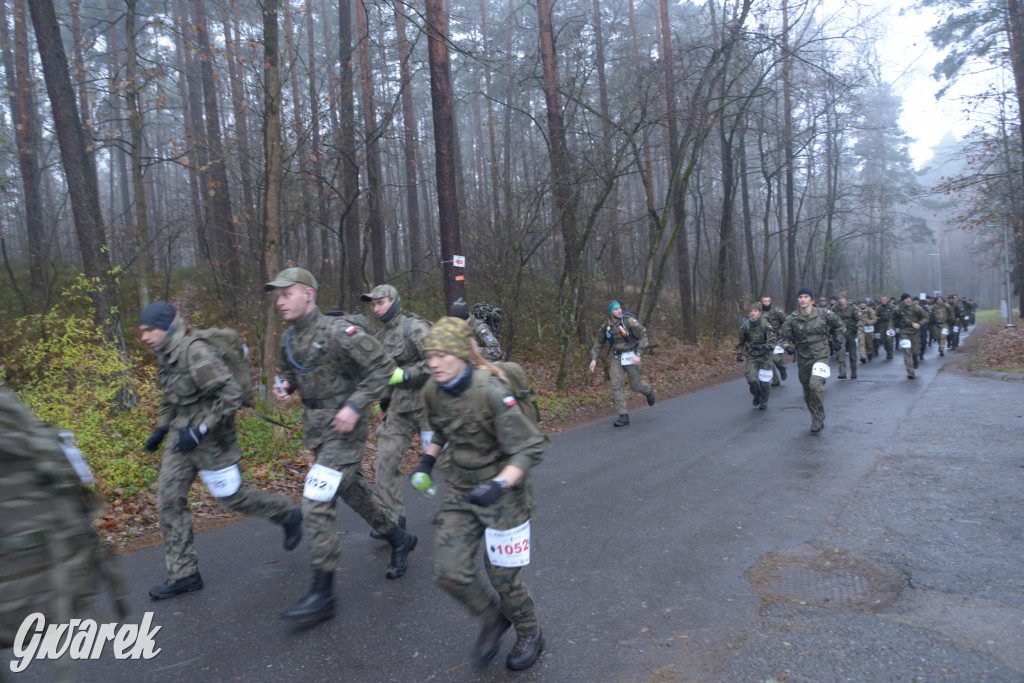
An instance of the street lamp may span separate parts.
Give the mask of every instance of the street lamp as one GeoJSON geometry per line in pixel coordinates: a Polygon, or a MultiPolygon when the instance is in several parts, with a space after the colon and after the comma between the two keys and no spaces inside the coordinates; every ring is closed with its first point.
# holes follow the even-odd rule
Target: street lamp
{"type": "Polygon", "coordinates": [[[931,253],[928,255],[936,257],[938,262],[937,269],[938,276],[937,277],[938,285],[938,289],[932,294],[941,294],[946,295],[942,287],[941,255],[940,253],[931,253]]]}

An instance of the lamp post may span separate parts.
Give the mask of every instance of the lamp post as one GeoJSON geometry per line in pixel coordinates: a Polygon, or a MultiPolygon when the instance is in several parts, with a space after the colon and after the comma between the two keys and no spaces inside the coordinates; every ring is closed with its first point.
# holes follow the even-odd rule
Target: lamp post
{"type": "Polygon", "coordinates": [[[933,291],[933,295],[940,294],[945,294],[945,293],[942,287],[941,257],[941,253],[931,253],[928,255],[932,256],[937,257],[937,279],[938,289],[935,291],[933,291]]]}
{"type": "Polygon", "coordinates": [[[1009,244],[1007,227],[1004,222],[1003,229],[1004,253],[1005,285],[1006,283],[1006,328],[1016,327],[1013,323],[1012,308],[1012,297],[1011,274],[1009,262],[1009,244]]]}

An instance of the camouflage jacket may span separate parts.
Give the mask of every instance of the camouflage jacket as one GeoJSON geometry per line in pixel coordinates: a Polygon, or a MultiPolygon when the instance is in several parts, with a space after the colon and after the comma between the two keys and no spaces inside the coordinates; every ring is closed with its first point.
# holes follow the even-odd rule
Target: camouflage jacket
{"type": "Polygon", "coordinates": [[[836,314],[815,306],[806,316],[798,309],[788,316],[778,334],[779,339],[790,341],[795,345],[798,360],[813,361],[827,359],[829,355],[829,335],[831,331],[837,340],[842,341],[845,337],[845,326],[836,314]]]}
{"type": "Polygon", "coordinates": [[[936,302],[932,307],[932,316],[935,323],[940,325],[944,325],[949,322],[951,315],[948,305],[944,303],[941,304],[936,302]]]}
{"type": "Polygon", "coordinates": [[[782,309],[776,307],[765,310],[762,304],[762,313],[761,317],[767,320],[774,330],[779,330],[786,318],[786,316],[782,309]]]}
{"type": "Polygon", "coordinates": [[[846,327],[848,332],[857,330],[858,324],[858,320],[860,315],[860,311],[857,305],[849,302],[845,305],[838,305],[832,310],[840,319],[846,327]]]}
{"type": "Polygon", "coordinates": [[[489,361],[500,361],[503,355],[500,343],[496,336],[486,323],[472,316],[468,320],[471,329],[473,330],[474,338],[482,356],[489,361]]]}
{"type": "Polygon", "coordinates": [[[737,351],[743,351],[748,358],[761,359],[766,358],[772,355],[776,342],[776,332],[768,322],[766,317],[763,315],[756,321],[749,318],[744,318],[739,332],[739,339],[736,347],[737,351]]]}
{"type": "Polygon", "coordinates": [[[427,365],[423,342],[430,330],[430,324],[422,318],[406,313],[399,313],[386,323],[376,332],[376,337],[397,366],[409,374],[408,380],[399,384],[387,387],[386,393],[391,399],[390,410],[398,412],[413,412],[423,409],[420,391],[431,374],[427,365]]]}
{"type": "Polygon", "coordinates": [[[858,311],[859,315],[858,320],[858,330],[863,331],[866,326],[875,326],[878,321],[876,313],[869,307],[858,311]]]}
{"type": "Polygon", "coordinates": [[[878,326],[887,327],[894,308],[894,302],[890,301],[884,305],[880,301],[875,309],[878,326]]]}
{"type": "Polygon", "coordinates": [[[959,325],[963,323],[965,317],[969,317],[969,309],[966,303],[962,300],[958,300],[954,305],[956,324],[959,325]]]}
{"type": "Polygon", "coordinates": [[[927,324],[929,320],[929,316],[921,306],[913,302],[908,306],[901,303],[894,311],[889,324],[889,329],[900,329],[900,335],[908,335],[920,332],[912,327],[912,323],[917,323],[923,326],[927,324]]]}
{"type": "Polygon", "coordinates": [[[279,373],[299,394],[305,407],[303,433],[304,444],[315,449],[338,435],[331,423],[338,411],[346,405],[361,413],[383,393],[396,366],[375,338],[347,320],[323,315],[317,307],[295,323],[283,335],[279,357],[279,373]]]}
{"type": "Polygon", "coordinates": [[[649,344],[645,327],[641,324],[633,314],[624,313],[620,321],[609,315],[608,319],[603,322],[598,331],[591,353],[592,360],[597,360],[607,343],[613,354],[634,351],[644,352],[649,344]]]}
{"type": "Polygon", "coordinates": [[[436,392],[436,400],[428,410],[427,417],[434,432],[433,440],[437,443],[447,443],[451,458],[451,466],[448,476],[449,486],[470,491],[477,483],[496,476],[505,465],[513,465],[527,471],[540,462],[548,441],[523,413],[509,389],[496,377],[484,370],[475,369],[469,381],[473,384],[484,383],[485,392],[478,392],[474,386],[469,386],[456,395],[440,387],[436,392]],[[486,398],[487,406],[478,406],[473,403],[479,395],[486,398]],[[478,423],[478,415],[482,418],[487,424],[478,423]]]}
{"type": "Polygon", "coordinates": [[[242,406],[243,392],[232,372],[211,344],[195,340],[188,334],[184,320],[177,314],[163,341],[156,349],[158,380],[163,391],[157,427],[167,429],[182,429],[206,424],[211,434],[223,429],[233,429],[235,412],[242,406]]]}

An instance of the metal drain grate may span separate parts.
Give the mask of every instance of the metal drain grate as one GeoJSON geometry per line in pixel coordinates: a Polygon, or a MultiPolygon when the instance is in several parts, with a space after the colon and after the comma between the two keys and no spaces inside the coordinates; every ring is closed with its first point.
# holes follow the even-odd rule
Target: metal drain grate
{"type": "Polygon", "coordinates": [[[826,572],[800,567],[784,568],[780,574],[769,578],[767,587],[771,587],[779,596],[815,606],[841,608],[858,606],[871,603],[875,598],[870,579],[849,570],[838,570],[826,572]]]}

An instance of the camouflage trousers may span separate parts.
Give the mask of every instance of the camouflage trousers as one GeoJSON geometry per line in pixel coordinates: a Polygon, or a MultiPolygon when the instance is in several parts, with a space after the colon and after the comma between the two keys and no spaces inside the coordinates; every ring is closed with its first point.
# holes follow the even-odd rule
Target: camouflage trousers
{"type": "Polygon", "coordinates": [[[839,368],[839,374],[843,375],[847,375],[847,360],[849,359],[850,372],[856,372],[858,358],[857,345],[857,335],[855,330],[852,334],[848,328],[844,333],[844,338],[842,346],[837,353],[839,368]]]}
{"type": "Polygon", "coordinates": [[[933,337],[938,343],[938,347],[940,352],[944,351],[947,344],[950,330],[950,327],[948,323],[936,323],[936,324],[933,330],[933,337]]]}
{"type": "MultiPolygon", "coordinates": [[[[158,512],[161,531],[164,541],[165,564],[168,576],[173,582],[198,572],[198,559],[194,544],[192,516],[188,501],[188,493],[200,470],[220,470],[238,462],[243,453],[232,437],[218,439],[216,433],[208,435],[193,452],[183,453],[174,446],[177,432],[172,431],[163,454],[158,480],[158,512]]],[[[218,503],[238,513],[264,517],[277,524],[284,524],[289,518],[294,507],[293,502],[284,497],[242,487],[230,496],[217,498],[218,503]]]]}
{"type": "Polygon", "coordinates": [[[887,334],[884,326],[879,327],[876,323],[876,329],[882,329],[879,347],[884,348],[887,358],[891,358],[893,354],[894,344],[894,337],[887,334]]]}
{"type": "Polygon", "coordinates": [[[955,321],[951,321],[949,324],[949,329],[948,342],[951,347],[955,349],[959,346],[960,337],[959,322],[955,321]]]}
{"type": "Polygon", "coordinates": [[[620,359],[612,355],[609,370],[613,391],[613,397],[615,408],[619,415],[628,413],[625,385],[627,377],[632,391],[646,395],[650,393],[651,386],[642,380],[642,363],[638,357],[634,357],[634,364],[626,366],[621,365],[620,359]]]}
{"type": "Polygon", "coordinates": [[[786,357],[784,352],[781,353],[773,354],[772,358],[776,373],[779,379],[785,380],[787,376],[787,367],[786,369],[787,362],[786,357]]]}
{"type": "Polygon", "coordinates": [[[798,358],[799,379],[803,389],[804,400],[813,418],[824,421],[825,417],[824,405],[825,387],[826,379],[812,374],[812,367],[817,362],[828,364],[828,356],[816,358],[798,358]]]}
{"type": "Polygon", "coordinates": [[[904,340],[909,340],[912,344],[907,348],[901,348],[903,355],[906,372],[910,376],[915,376],[914,360],[915,356],[919,356],[921,352],[921,345],[919,333],[917,331],[909,332],[901,330],[898,337],[902,346],[904,340]]]}
{"type": "Polygon", "coordinates": [[[752,358],[748,356],[746,360],[745,369],[745,376],[751,395],[758,398],[758,405],[766,405],[768,401],[771,387],[771,378],[766,382],[759,379],[759,371],[763,369],[773,371],[774,367],[774,363],[771,356],[767,356],[760,358],[752,358]]]}
{"type": "Polygon", "coordinates": [[[532,498],[528,479],[508,491],[491,507],[474,506],[465,500],[466,491],[449,485],[443,505],[435,518],[435,581],[439,587],[465,605],[470,613],[487,626],[503,615],[513,624],[518,635],[532,635],[538,632],[539,624],[533,600],[522,578],[522,567],[501,567],[493,565],[484,551],[484,567],[492,590],[485,585],[478,573],[475,561],[487,528],[505,530],[521,525],[531,517],[532,498]]]}
{"type": "Polygon", "coordinates": [[[304,497],[302,503],[304,535],[309,546],[312,569],[317,572],[333,572],[340,565],[340,543],[337,533],[337,501],[339,497],[374,529],[382,534],[388,534],[395,529],[397,523],[389,520],[383,508],[374,499],[361,467],[367,434],[365,420],[361,420],[353,432],[328,439],[314,450],[316,464],[342,473],[341,483],[330,501],[317,501],[304,497]]]}
{"type": "Polygon", "coordinates": [[[875,352],[875,341],[873,332],[866,332],[862,329],[858,329],[857,338],[860,359],[865,360],[875,352]]]}
{"type": "Polygon", "coordinates": [[[404,503],[404,490],[405,478],[401,472],[404,456],[412,441],[419,434],[421,429],[430,429],[422,426],[426,423],[423,409],[412,412],[401,412],[389,411],[377,430],[378,446],[375,469],[376,487],[373,495],[376,502],[393,522],[407,515],[404,503]]]}

